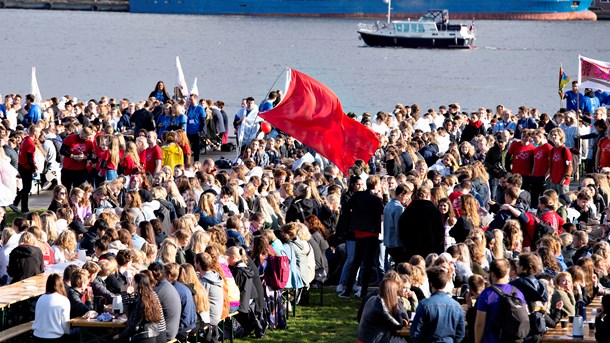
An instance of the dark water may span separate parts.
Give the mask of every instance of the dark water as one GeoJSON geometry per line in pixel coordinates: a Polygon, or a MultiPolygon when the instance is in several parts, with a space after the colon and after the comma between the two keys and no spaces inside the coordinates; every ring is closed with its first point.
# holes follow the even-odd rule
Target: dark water
{"type": "MultiPolygon", "coordinates": [[[[263,97],[284,68],[289,66],[313,76],[333,89],[342,101],[345,110],[354,112],[389,110],[398,102],[408,104],[417,103],[426,108],[459,101],[466,110],[481,106],[492,107],[499,103],[511,108],[524,104],[553,112],[559,105],[557,93],[558,69],[561,61],[569,76],[576,78],[578,55],[610,61],[609,22],[567,22],[477,21],[475,25],[478,35],[477,48],[463,51],[380,48],[366,47],[356,34],[357,24],[362,20],[329,19],[154,15],[119,13],[0,10],[0,41],[3,46],[0,59],[0,93],[29,91],[31,66],[38,67],[38,80],[43,98],[70,94],[83,99],[98,98],[102,95],[140,100],[146,97],[159,79],[171,86],[176,81],[175,56],[180,56],[189,87],[194,77],[198,77],[200,94],[207,98],[224,100],[233,113],[244,96],[263,97]]],[[[281,81],[273,88],[281,88],[281,81]]]]}

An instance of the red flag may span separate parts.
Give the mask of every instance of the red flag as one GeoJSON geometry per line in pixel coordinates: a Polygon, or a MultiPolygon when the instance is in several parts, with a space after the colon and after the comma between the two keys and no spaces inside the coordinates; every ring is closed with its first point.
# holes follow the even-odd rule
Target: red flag
{"type": "Polygon", "coordinates": [[[368,161],[378,147],[379,141],[376,133],[360,123],[346,116],[343,111],[340,101],[331,89],[307,75],[295,70],[289,69],[290,82],[284,98],[276,107],[259,115],[274,126],[313,149],[332,162],[346,175],[349,168],[359,159],[368,161]]]}

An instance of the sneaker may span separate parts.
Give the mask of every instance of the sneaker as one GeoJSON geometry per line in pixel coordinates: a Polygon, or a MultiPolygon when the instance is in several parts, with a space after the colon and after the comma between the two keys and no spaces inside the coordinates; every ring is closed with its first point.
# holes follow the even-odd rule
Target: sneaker
{"type": "Polygon", "coordinates": [[[336,291],[337,293],[341,293],[344,292],[345,288],[343,284],[342,286],[341,284],[337,286],[336,291]]]}
{"type": "Polygon", "coordinates": [[[50,181],[45,182],[42,186],[42,190],[47,190],[52,186],[52,182],[50,181]]]}
{"type": "Polygon", "coordinates": [[[361,288],[361,286],[355,285],[354,284],[353,290],[357,292],[360,292],[361,288]]]}
{"type": "Polygon", "coordinates": [[[361,298],[361,292],[359,289],[354,295],[353,297],[356,298],[361,298]]]}
{"type": "Polygon", "coordinates": [[[12,204],[11,203],[8,207],[14,212],[17,213],[21,213],[18,208],[18,207],[12,204]]]}
{"type": "Polygon", "coordinates": [[[344,292],[341,293],[337,296],[340,298],[348,299],[351,298],[351,295],[348,293],[344,291],[344,292]]]}

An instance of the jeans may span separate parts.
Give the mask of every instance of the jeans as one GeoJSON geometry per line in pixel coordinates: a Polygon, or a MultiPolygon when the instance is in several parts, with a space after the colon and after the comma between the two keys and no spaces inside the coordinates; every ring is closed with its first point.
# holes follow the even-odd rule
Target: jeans
{"type": "Polygon", "coordinates": [[[499,184],[498,180],[495,178],[491,178],[489,179],[490,191],[490,199],[494,201],[495,201],[499,184]]]}
{"type": "Polygon", "coordinates": [[[354,260],[355,250],[355,241],[353,240],[346,240],[346,258],[342,271],[339,283],[341,285],[346,285],[350,270],[354,260]]]}
{"type": "Polygon", "coordinates": [[[374,261],[378,259],[379,251],[379,241],[377,237],[368,237],[364,238],[356,239],[355,244],[355,250],[354,259],[350,269],[345,291],[348,294],[350,294],[356,281],[356,276],[361,263],[363,264],[361,271],[361,297],[367,296],[368,286],[371,271],[374,261]]]}

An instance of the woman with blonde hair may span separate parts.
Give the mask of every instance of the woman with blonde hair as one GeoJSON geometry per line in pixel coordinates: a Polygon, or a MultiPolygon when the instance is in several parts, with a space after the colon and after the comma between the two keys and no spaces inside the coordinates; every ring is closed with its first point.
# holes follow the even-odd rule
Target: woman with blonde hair
{"type": "Polygon", "coordinates": [[[487,241],[485,236],[485,232],[482,229],[474,228],[467,237],[474,243],[470,246],[471,250],[471,254],[473,265],[473,270],[480,268],[486,272],[489,270],[489,265],[490,261],[487,256],[491,254],[487,248],[487,241]]]}
{"type": "Polygon", "coordinates": [[[205,248],[206,248],[210,241],[210,234],[205,231],[195,231],[192,235],[188,245],[187,245],[185,250],[187,263],[190,263],[194,265],[195,259],[197,254],[205,252],[205,248]]]}
{"type": "Polygon", "coordinates": [[[402,285],[395,281],[389,278],[384,278],[379,286],[379,295],[375,295],[367,301],[363,309],[362,315],[357,332],[357,337],[359,342],[389,342],[392,334],[401,328],[406,324],[400,318],[407,316],[401,306],[399,306],[399,299],[398,295],[402,285]]]}
{"type": "Polygon", "coordinates": [[[158,249],[157,257],[163,264],[174,263],[176,262],[176,255],[178,251],[178,244],[174,238],[168,237],[162,242],[159,251],[158,249]]]}
{"type": "Polygon", "coordinates": [[[45,239],[44,240],[50,243],[54,243],[57,238],[59,234],[56,225],[56,216],[54,212],[48,211],[40,215],[42,224],[41,229],[44,234],[45,239]]]}
{"type": "Polygon", "coordinates": [[[465,194],[460,197],[460,208],[462,213],[450,231],[450,235],[455,239],[457,243],[462,243],[475,228],[480,228],[481,224],[478,212],[478,203],[472,194],[465,194]]]}
{"type": "Polygon", "coordinates": [[[75,260],[76,258],[77,241],[74,232],[70,230],[66,230],[60,234],[52,247],[55,258],[55,263],[62,263],[75,260]]]}
{"type": "Polygon", "coordinates": [[[460,161],[461,161],[460,165],[463,166],[468,165],[474,162],[475,149],[473,145],[469,142],[468,141],[464,141],[459,145],[460,161]]]}
{"type": "Polygon", "coordinates": [[[174,132],[170,130],[167,134],[167,137],[165,141],[165,144],[162,148],[162,164],[170,166],[172,168],[179,164],[184,164],[184,155],[181,147],[177,143],[178,135],[174,132]]]}
{"type": "Polygon", "coordinates": [[[120,161],[120,144],[118,136],[108,136],[108,151],[107,158],[100,162],[100,168],[105,172],[105,181],[112,181],[118,177],[117,171],[120,161]]]}
{"type": "Polygon", "coordinates": [[[173,180],[167,180],[165,187],[167,191],[168,196],[167,200],[171,202],[175,208],[176,214],[177,219],[183,216],[186,212],[186,203],[184,199],[180,193],[176,184],[173,180]]]}
{"type": "Polygon", "coordinates": [[[491,195],[489,183],[489,176],[485,168],[484,164],[480,161],[476,161],[471,164],[470,170],[472,174],[471,177],[472,182],[472,186],[476,193],[480,195],[483,205],[487,210],[489,206],[487,202],[491,200],[491,195]]]}
{"type": "Polygon", "coordinates": [[[202,195],[204,191],[198,178],[194,177],[189,177],[188,180],[190,184],[194,194],[194,198],[196,202],[196,206],[197,206],[202,195]]]}
{"type": "Polygon", "coordinates": [[[488,243],[490,251],[494,260],[499,259],[508,258],[512,258],[512,253],[505,250],[504,245],[504,235],[502,230],[498,229],[494,229],[492,232],[494,238],[488,243]]]}
{"type": "Polygon", "coordinates": [[[427,164],[426,164],[425,160],[417,160],[414,165],[414,169],[417,173],[417,185],[421,185],[427,178],[428,173],[429,169],[427,164]]]}
{"type": "Polygon", "coordinates": [[[194,261],[193,264],[188,263],[181,265],[178,281],[186,286],[191,290],[195,304],[199,319],[198,321],[203,325],[204,324],[210,323],[210,303],[207,291],[199,280],[194,267],[193,268],[194,261]]]}
{"type": "Polygon", "coordinates": [[[84,222],[87,217],[91,215],[91,207],[89,203],[89,206],[83,205],[85,195],[85,191],[80,188],[76,187],[71,190],[69,199],[73,213],[76,219],[82,222],[84,222]]]}
{"type": "Polygon", "coordinates": [[[132,142],[128,142],[122,159],[120,160],[119,165],[121,168],[123,175],[130,176],[135,174],[142,170],[142,164],[136,143],[132,142]]]}
{"type": "Polygon", "coordinates": [[[194,213],[199,215],[199,219],[198,223],[205,231],[210,227],[220,223],[221,222],[217,219],[216,204],[216,196],[212,193],[208,192],[202,194],[197,207],[194,213]]]}

